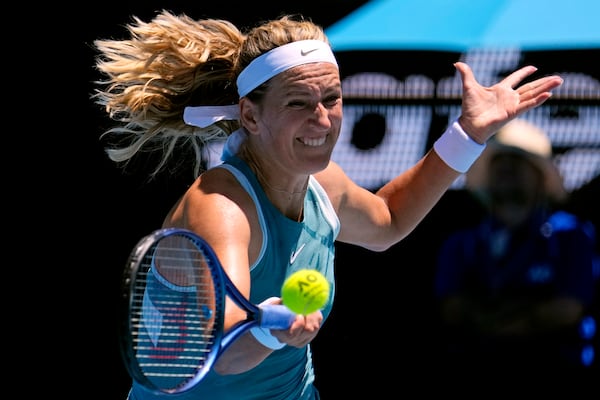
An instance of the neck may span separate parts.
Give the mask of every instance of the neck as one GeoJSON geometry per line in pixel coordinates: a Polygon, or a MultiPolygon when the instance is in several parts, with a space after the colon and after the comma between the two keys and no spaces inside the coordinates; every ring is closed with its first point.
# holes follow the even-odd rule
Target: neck
{"type": "Polygon", "coordinates": [[[292,198],[295,197],[302,197],[306,194],[308,183],[308,176],[296,179],[288,179],[275,168],[264,166],[264,163],[259,161],[248,153],[251,153],[246,151],[244,159],[256,176],[263,189],[273,192],[287,195],[292,198]]]}
{"type": "Polygon", "coordinates": [[[303,212],[304,200],[307,190],[306,188],[296,191],[279,188],[269,183],[269,182],[264,176],[257,172],[257,178],[263,189],[273,204],[285,215],[289,218],[297,222],[301,221],[303,212]]]}
{"type": "Polygon", "coordinates": [[[259,174],[257,174],[257,179],[258,177],[259,182],[263,188],[268,189],[274,192],[285,194],[291,197],[301,196],[303,197],[306,193],[307,189],[305,188],[296,191],[278,188],[270,184],[267,179],[266,179],[259,174]]]}
{"type": "Polygon", "coordinates": [[[267,196],[276,208],[289,218],[295,221],[301,221],[303,212],[304,200],[307,191],[308,181],[308,177],[300,184],[292,185],[290,179],[287,184],[285,179],[281,179],[279,174],[271,175],[279,178],[276,180],[282,184],[273,183],[273,179],[269,178],[268,174],[264,172],[265,170],[261,168],[260,164],[247,159],[246,161],[250,167],[267,196]]]}

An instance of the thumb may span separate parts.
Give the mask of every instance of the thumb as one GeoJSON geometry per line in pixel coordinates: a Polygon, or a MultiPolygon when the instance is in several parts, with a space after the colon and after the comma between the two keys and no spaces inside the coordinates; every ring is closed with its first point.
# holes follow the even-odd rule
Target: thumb
{"type": "Polygon", "coordinates": [[[472,83],[476,80],[475,79],[473,72],[468,64],[461,62],[457,62],[453,64],[457,71],[460,73],[463,86],[466,84],[472,83]]]}

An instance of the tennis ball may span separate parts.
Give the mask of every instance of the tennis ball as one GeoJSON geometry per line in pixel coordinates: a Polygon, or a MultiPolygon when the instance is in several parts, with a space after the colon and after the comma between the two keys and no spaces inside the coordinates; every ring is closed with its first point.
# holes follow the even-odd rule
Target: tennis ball
{"type": "Polygon", "coordinates": [[[313,269],[303,269],[295,272],[286,279],[282,287],[281,293],[282,303],[292,311],[298,314],[307,315],[324,307],[329,297],[329,283],[325,277],[318,271],[313,269]]]}

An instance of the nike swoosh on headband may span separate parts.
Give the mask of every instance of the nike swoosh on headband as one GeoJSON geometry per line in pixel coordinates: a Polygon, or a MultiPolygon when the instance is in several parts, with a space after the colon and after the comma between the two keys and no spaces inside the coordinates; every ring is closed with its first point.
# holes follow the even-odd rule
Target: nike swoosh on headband
{"type": "Polygon", "coordinates": [[[301,49],[301,55],[304,56],[305,56],[319,49],[315,48],[314,49],[306,50],[301,49]]]}

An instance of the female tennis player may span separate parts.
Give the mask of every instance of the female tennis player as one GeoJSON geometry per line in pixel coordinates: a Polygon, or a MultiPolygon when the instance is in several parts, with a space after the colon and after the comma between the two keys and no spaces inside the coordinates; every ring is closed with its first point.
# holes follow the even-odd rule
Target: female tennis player
{"type": "MultiPolygon", "coordinates": [[[[284,16],[243,32],[228,21],[209,19],[197,20],[163,11],[148,23],[136,18],[129,28],[130,38],[96,41],[98,70],[105,76],[94,98],[117,123],[103,134],[111,142],[107,149],[109,159],[126,164],[140,153],[156,152],[159,162],[148,174],[169,173],[172,166],[184,165],[195,171],[194,180],[165,217],[163,227],[185,228],[208,240],[236,287],[253,303],[278,302],[283,279],[296,269],[311,267],[325,274],[334,291],[334,242],[339,241],[381,252],[406,237],[427,214],[458,176],[466,171],[484,149],[487,140],[508,121],[545,102],[562,82],[560,76],[547,76],[522,84],[537,68],[525,65],[489,88],[478,83],[469,66],[458,61],[455,66],[462,80],[462,111],[421,160],[373,193],[354,183],[330,157],[340,133],[342,122],[342,88],[338,64],[322,28],[303,18],[284,16]],[[207,159],[211,143],[226,140],[221,161],[207,159]]],[[[289,329],[250,330],[232,344],[199,384],[176,399],[318,399],[310,345],[332,309],[333,295],[322,310],[296,318],[289,329]]],[[[164,395],[153,393],[134,381],[128,400],[157,399],[164,395]]],[[[232,303],[226,307],[225,330],[245,318],[245,314],[232,303]]]]}

